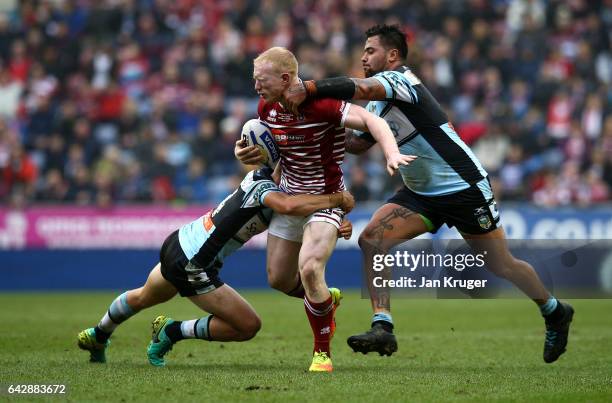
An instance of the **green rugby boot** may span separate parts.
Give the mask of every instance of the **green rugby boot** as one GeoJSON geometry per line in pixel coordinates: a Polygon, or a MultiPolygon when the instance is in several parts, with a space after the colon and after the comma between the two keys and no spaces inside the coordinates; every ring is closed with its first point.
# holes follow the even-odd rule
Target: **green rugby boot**
{"type": "Polygon", "coordinates": [[[160,367],[165,366],[164,355],[170,351],[174,344],[166,334],[165,331],[166,326],[174,322],[172,319],[161,315],[156,318],[152,323],[152,339],[148,346],[147,351],[148,360],[152,365],[160,367]]]}
{"type": "Polygon", "coordinates": [[[90,362],[101,363],[106,363],[105,349],[110,345],[110,340],[108,340],[104,343],[99,343],[96,338],[95,328],[89,328],[82,331],[78,334],[78,347],[82,349],[90,352],[90,362]]]}

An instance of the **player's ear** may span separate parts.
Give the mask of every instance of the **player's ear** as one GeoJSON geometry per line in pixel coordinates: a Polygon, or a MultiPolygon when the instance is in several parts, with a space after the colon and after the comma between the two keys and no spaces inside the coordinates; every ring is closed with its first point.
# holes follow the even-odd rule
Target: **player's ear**
{"type": "Polygon", "coordinates": [[[283,73],[282,72],[281,77],[283,84],[290,84],[291,80],[291,75],[288,73],[283,73]]]}
{"type": "Polygon", "coordinates": [[[397,49],[391,49],[388,53],[388,62],[391,63],[395,62],[395,61],[399,60],[399,50],[397,49]]]}

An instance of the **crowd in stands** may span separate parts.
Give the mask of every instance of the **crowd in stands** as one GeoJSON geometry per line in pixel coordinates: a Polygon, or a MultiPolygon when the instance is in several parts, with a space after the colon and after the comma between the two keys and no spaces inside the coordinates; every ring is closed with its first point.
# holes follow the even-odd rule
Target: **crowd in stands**
{"type": "MultiPolygon", "coordinates": [[[[610,47],[612,28],[612,0],[599,0],[295,0],[5,0],[0,3],[0,203],[17,207],[38,203],[65,203],[106,206],[124,203],[174,202],[211,204],[219,201],[242,177],[241,169],[232,152],[242,124],[256,115],[257,96],[252,85],[252,59],[272,45],[290,48],[300,61],[300,76],[307,80],[339,75],[362,76],[360,60],[367,27],[377,23],[399,23],[409,35],[409,64],[443,106],[461,137],[474,151],[491,176],[498,200],[529,201],[541,206],[590,206],[612,200],[612,58],[610,47]]],[[[376,147],[360,157],[347,155],[343,169],[358,201],[384,200],[401,184],[399,176],[388,178],[376,147]]]]}

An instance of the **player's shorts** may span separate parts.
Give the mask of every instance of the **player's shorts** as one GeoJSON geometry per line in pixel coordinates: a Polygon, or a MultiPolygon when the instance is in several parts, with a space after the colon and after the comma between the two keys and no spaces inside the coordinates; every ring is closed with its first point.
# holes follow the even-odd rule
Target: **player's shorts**
{"type": "Polygon", "coordinates": [[[268,231],[272,235],[287,240],[301,243],[305,226],[312,222],[326,222],[339,229],[345,214],[343,210],[338,208],[319,210],[307,217],[283,215],[274,213],[268,231]]]}
{"type": "Polygon", "coordinates": [[[450,227],[454,226],[463,234],[482,234],[490,232],[500,227],[498,209],[492,192],[489,180],[486,178],[464,190],[452,194],[440,196],[423,196],[412,191],[405,186],[386,202],[400,205],[426,218],[431,224],[430,232],[435,233],[444,223],[450,227]]]}
{"type": "Polygon", "coordinates": [[[168,281],[178,290],[181,296],[186,297],[208,293],[220,287],[224,284],[219,277],[218,272],[218,268],[208,268],[201,272],[188,274],[185,270],[189,260],[181,248],[177,230],[168,236],[161,247],[160,252],[161,274],[168,281]]]}

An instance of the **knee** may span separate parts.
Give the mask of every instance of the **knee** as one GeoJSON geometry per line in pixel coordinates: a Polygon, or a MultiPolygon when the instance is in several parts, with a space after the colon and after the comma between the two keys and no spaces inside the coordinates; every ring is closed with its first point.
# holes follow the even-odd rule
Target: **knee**
{"type": "Polygon", "coordinates": [[[370,236],[370,232],[367,228],[363,230],[359,236],[358,240],[358,244],[361,249],[364,250],[371,244],[371,241],[368,241],[372,238],[370,236]]]}
{"type": "Polygon", "coordinates": [[[296,285],[290,283],[285,276],[276,271],[270,270],[268,267],[267,274],[268,283],[271,288],[278,290],[282,292],[289,292],[296,285]]]}
{"type": "Polygon", "coordinates": [[[360,248],[364,253],[369,254],[376,252],[377,253],[387,253],[388,249],[385,247],[383,242],[378,242],[375,245],[376,238],[374,233],[371,229],[366,227],[367,228],[363,230],[358,239],[358,244],[360,248]]]}
{"type": "Polygon", "coordinates": [[[128,296],[127,300],[128,304],[133,311],[139,311],[147,308],[153,305],[148,301],[142,287],[138,289],[132,290],[128,292],[128,296]]]}
{"type": "Polygon", "coordinates": [[[239,341],[246,341],[254,338],[261,328],[261,320],[257,314],[253,314],[252,316],[245,320],[241,321],[239,330],[237,329],[239,333],[238,337],[239,341]]]}
{"type": "Polygon", "coordinates": [[[306,260],[300,268],[300,275],[303,283],[312,283],[316,281],[322,275],[323,271],[324,264],[321,259],[313,257],[306,260]]]}

